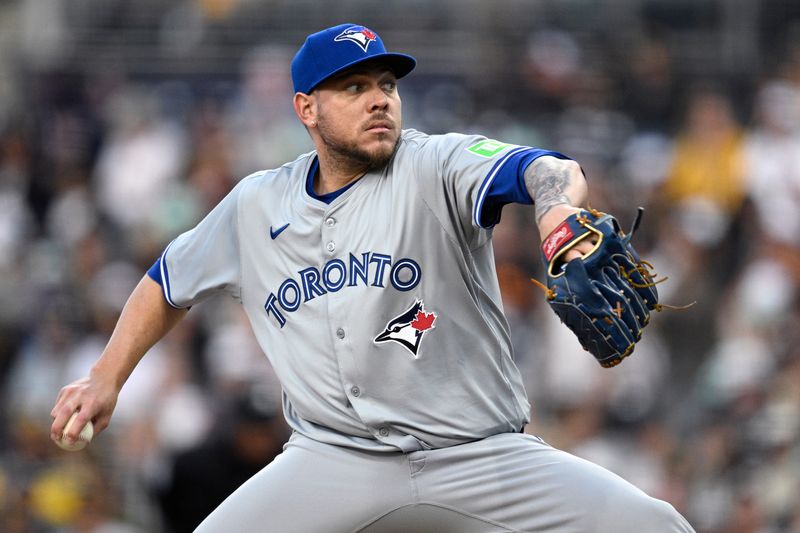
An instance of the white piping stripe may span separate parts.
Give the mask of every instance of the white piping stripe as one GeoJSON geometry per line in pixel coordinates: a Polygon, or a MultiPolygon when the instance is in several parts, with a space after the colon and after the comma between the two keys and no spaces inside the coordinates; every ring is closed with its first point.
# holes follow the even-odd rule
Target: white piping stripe
{"type": "Polygon", "coordinates": [[[182,309],[174,303],[171,297],[171,291],[169,285],[169,280],[168,273],[166,267],[166,255],[169,249],[175,241],[171,241],[162,254],[161,258],[160,267],[162,283],[162,289],[165,298],[168,304],[173,307],[177,309],[182,309]]]}

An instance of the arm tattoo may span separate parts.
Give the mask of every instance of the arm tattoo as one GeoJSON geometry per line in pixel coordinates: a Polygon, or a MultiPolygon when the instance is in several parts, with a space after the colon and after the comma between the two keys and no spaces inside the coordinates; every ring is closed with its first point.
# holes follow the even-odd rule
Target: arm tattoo
{"type": "Polygon", "coordinates": [[[564,192],[571,182],[569,168],[559,165],[548,164],[544,161],[536,162],[528,168],[524,175],[526,187],[534,202],[535,208],[535,219],[538,225],[542,218],[552,207],[562,204],[571,204],[570,198],[564,192]]]}

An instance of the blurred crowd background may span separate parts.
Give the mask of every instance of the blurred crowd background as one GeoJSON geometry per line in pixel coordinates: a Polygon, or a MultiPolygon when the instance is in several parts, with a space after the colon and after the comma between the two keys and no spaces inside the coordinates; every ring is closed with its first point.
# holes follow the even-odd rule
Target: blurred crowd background
{"type": "Polygon", "coordinates": [[[497,263],[517,355],[533,405],[529,432],[610,469],[679,509],[701,533],[800,532],[800,29],[800,3],[793,0],[337,0],[7,0],[0,3],[0,530],[4,532],[189,532],[223,497],[273,458],[288,435],[280,413],[278,385],[237,304],[220,298],[194,308],[183,323],[149,353],[124,388],[111,426],[82,453],[61,452],[49,439],[50,411],[60,386],[86,374],[106,342],[126,297],[171,238],[195,224],[244,175],[288,161],[312,147],[291,109],[289,61],[307,33],[341,22],[363,23],[379,32],[390,48],[416,55],[419,68],[400,84],[406,126],[432,133],[473,131],[507,142],[551,148],[576,157],[589,177],[591,204],[630,223],[639,204],[647,209],[635,245],[666,281],[660,285],[662,302],[694,308],[657,313],[634,355],[614,370],[601,369],[558,321],[528,277],[542,275],[531,208],[508,206],[494,235],[497,263]]]}

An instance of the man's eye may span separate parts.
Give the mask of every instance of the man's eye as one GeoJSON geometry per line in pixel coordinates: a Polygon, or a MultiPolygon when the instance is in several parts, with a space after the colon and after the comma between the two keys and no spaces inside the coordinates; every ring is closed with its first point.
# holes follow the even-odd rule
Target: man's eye
{"type": "Polygon", "coordinates": [[[393,92],[396,88],[396,82],[392,81],[388,81],[383,83],[383,89],[388,92],[393,92]]]}
{"type": "Polygon", "coordinates": [[[353,84],[349,84],[346,88],[346,91],[353,93],[357,93],[361,91],[362,87],[363,86],[359,83],[351,83],[353,84]]]}

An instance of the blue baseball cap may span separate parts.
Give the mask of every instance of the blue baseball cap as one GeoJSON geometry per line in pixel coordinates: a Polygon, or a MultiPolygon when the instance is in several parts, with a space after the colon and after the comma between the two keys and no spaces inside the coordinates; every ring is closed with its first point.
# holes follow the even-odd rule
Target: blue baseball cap
{"type": "Polygon", "coordinates": [[[348,68],[368,60],[378,59],[389,67],[398,79],[410,73],[416,65],[416,59],[409,55],[387,52],[381,38],[373,31],[363,26],[354,24],[341,24],[309,35],[293,60],[291,66],[292,76],[295,92],[309,93],[326,79],[348,68]]]}

